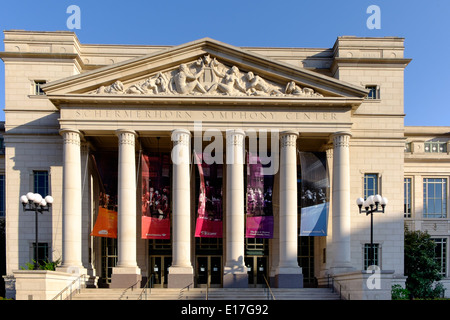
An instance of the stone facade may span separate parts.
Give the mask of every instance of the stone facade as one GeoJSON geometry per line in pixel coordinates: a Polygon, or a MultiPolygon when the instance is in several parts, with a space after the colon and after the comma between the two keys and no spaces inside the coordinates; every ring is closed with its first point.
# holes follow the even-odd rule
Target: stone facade
{"type": "MultiPolygon", "coordinates": [[[[441,133],[438,129],[409,129],[404,126],[404,69],[410,61],[404,57],[403,39],[394,37],[378,38],[339,37],[332,48],[319,49],[297,48],[238,48],[207,38],[176,46],[127,46],[82,44],[72,32],[45,32],[5,31],[5,51],[0,54],[5,64],[5,131],[6,153],[5,157],[7,224],[7,272],[8,276],[31,260],[34,237],[34,217],[23,213],[19,201],[13,201],[33,188],[33,171],[42,170],[49,172],[49,191],[54,199],[50,214],[42,214],[39,219],[40,242],[49,243],[49,259],[63,259],[59,271],[85,273],[93,277],[105,278],[101,239],[89,236],[99,207],[95,196],[99,188],[89,154],[100,149],[115,152],[119,158],[119,214],[118,261],[112,272],[112,286],[126,286],[150,275],[148,243],[140,237],[140,212],[132,195],[138,193],[133,157],[142,149],[156,149],[156,145],[167,151],[186,142],[186,153],[194,145],[196,129],[201,123],[201,132],[216,130],[223,132],[223,152],[237,156],[239,148],[246,148],[245,135],[252,130],[272,130],[280,133],[279,203],[275,216],[275,236],[269,241],[268,278],[277,286],[303,286],[302,267],[298,265],[296,251],[298,244],[296,204],[295,169],[297,151],[327,152],[332,194],[327,235],[314,240],[313,274],[319,284],[325,284],[329,276],[360,271],[364,268],[364,247],[369,241],[370,219],[359,212],[354,200],[364,195],[364,174],[377,174],[380,194],[390,199],[385,213],[374,216],[374,242],[379,245],[380,267],[388,273],[390,281],[403,282],[404,175],[435,174],[448,176],[448,154],[440,154],[438,159],[419,158],[420,165],[415,166],[415,154],[405,154],[405,136],[410,140],[409,132],[419,139],[441,133]],[[230,144],[226,132],[234,131],[233,140],[243,134],[241,144],[230,144]],[[426,159],[442,164],[442,169],[427,167],[426,159]],[[36,84],[42,82],[43,94],[37,94],[36,84]]],[[[196,281],[195,239],[192,233],[196,208],[189,168],[173,163],[173,192],[186,206],[173,203],[172,265],[169,271],[169,286],[183,286],[196,281]]],[[[221,286],[245,286],[248,278],[243,261],[245,241],[242,230],[245,204],[242,167],[234,162],[226,167],[226,193],[221,286]]],[[[408,222],[421,230],[428,222],[413,218],[408,222]]],[[[440,220],[435,223],[436,229],[447,228],[440,220]]],[[[414,205],[420,209],[420,198],[414,205]]]]}

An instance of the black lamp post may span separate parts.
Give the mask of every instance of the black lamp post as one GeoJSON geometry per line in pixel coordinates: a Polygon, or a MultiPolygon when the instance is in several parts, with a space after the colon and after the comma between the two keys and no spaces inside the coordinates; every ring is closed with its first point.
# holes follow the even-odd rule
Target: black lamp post
{"type": "Polygon", "coordinates": [[[23,206],[24,211],[35,211],[35,257],[34,270],[38,270],[38,263],[39,259],[38,254],[38,213],[42,214],[45,210],[48,212],[50,207],[53,202],[53,198],[48,195],[44,198],[39,194],[30,192],[20,197],[20,200],[23,206]]]}
{"type": "Polygon", "coordinates": [[[373,240],[373,212],[379,212],[384,213],[384,211],[388,201],[387,198],[376,195],[375,196],[371,195],[365,200],[362,198],[357,198],[356,202],[359,208],[359,213],[366,213],[366,216],[370,214],[371,218],[370,237],[370,243],[369,262],[369,266],[373,265],[375,261],[374,253],[375,253],[374,249],[373,240]],[[364,207],[364,210],[361,208],[364,207]]]}

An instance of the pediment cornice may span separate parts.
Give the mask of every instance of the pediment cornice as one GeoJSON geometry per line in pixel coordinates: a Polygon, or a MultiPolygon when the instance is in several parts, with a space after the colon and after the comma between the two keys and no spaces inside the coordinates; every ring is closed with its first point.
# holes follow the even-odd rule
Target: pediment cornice
{"type": "Polygon", "coordinates": [[[316,101],[325,100],[348,100],[361,102],[367,93],[365,89],[318,73],[267,58],[248,51],[206,38],[179,46],[161,50],[155,53],[52,82],[42,87],[50,100],[56,105],[63,101],[109,100],[150,101],[166,101],[170,103],[173,99],[194,101],[211,100],[228,100],[232,97],[245,101],[260,101],[266,99],[288,102],[294,100],[316,101]]]}

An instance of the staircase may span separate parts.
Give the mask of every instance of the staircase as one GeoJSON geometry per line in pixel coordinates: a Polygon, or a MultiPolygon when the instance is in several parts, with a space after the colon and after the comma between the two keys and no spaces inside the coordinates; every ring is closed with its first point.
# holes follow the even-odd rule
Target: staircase
{"type": "Polygon", "coordinates": [[[198,288],[182,289],[156,288],[147,289],[146,295],[141,288],[132,290],[96,288],[85,288],[79,293],[73,296],[71,300],[167,300],[339,300],[339,293],[333,292],[328,288],[309,288],[289,289],[275,288],[271,289],[274,299],[268,290],[263,288],[207,288],[198,288]]]}

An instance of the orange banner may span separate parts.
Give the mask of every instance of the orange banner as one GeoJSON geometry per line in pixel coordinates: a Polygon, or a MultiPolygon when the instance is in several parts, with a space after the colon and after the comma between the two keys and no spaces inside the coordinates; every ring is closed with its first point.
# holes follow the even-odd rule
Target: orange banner
{"type": "Polygon", "coordinates": [[[117,211],[108,210],[107,208],[100,207],[96,222],[90,236],[94,236],[110,238],[117,238],[117,211]]]}

